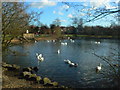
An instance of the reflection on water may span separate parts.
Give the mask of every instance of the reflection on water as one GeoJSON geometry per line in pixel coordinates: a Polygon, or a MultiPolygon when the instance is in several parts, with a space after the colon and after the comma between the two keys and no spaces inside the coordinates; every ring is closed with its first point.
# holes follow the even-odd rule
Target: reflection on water
{"type": "Polygon", "coordinates": [[[118,40],[103,40],[105,39],[98,40],[96,40],[100,42],[100,44],[94,43],[97,41],[93,39],[88,39],[90,40],[75,40],[75,42],[71,42],[70,40],[65,40],[53,42],[41,41],[34,43],[27,43],[10,47],[11,50],[14,50],[19,52],[23,54],[19,55],[16,56],[11,54],[10,54],[5,57],[2,59],[8,63],[20,65],[22,67],[33,66],[37,66],[41,69],[36,73],[39,75],[43,77],[49,77],[51,80],[58,81],[60,84],[65,85],[69,87],[77,88],[86,87],[110,87],[115,86],[115,82],[112,79],[104,77],[107,75],[105,75],[106,73],[103,74],[97,73],[95,71],[96,66],[100,64],[98,63],[102,63],[102,71],[106,70],[106,71],[111,69],[107,63],[99,58],[92,54],[93,52],[101,56],[105,56],[111,59],[111,53],[118,52],[118,51],[114,51],[115,48],[117,50],[118,50],[118,43],[120,43],[118,40]],[[64,63],[64,59],[68,59],[76,63],[78,63],[78,67],[68,67],[70,66],[64,63]],[[45,58],[45,61],[38,64],[38,62],[36,57],[36,53],[42,53],[44,58],[45,58]],[[68,45],[61,45],[61,42],[67,42],[68,45]],[[59,48],[61,52],[59,55],[57,52],[57,51],[59,48]],[[110,49],[113,48],[114,48],[114,49],[110,49]]]}

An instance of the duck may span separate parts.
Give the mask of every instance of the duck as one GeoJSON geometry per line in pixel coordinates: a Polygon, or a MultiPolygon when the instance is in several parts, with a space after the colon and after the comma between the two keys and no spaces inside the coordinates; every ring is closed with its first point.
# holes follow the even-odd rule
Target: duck
{"type": "Polygon", "coordinates": [[[102,67],[101,68],[102,64],[100,63],[96,68],[96,72],[97,72],[101,71],[102,67]]]}

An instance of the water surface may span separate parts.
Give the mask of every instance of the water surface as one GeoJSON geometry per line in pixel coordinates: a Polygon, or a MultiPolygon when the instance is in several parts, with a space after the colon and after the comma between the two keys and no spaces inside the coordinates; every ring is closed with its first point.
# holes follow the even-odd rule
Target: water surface
{"type": "MultiPolygon", "coordinates": [[[[97,88],[98,87],[113,87],[117,85],[117,82],[112,78],[111,77],[109,78],[106,73],[111,70],[110,66],[104,61],[94,55],[93,53],[95,53],[100,56],[104,56],[110,59],[118,59],[117,56],[113,55],[113,53],[117,53],[118,51],[118,44],[120,43],[118,40],[100,39],[83,39],[81,40],[75,40],[75,42],[74,43],[69,40],[63,40],[54,42],[50,41],[51,42],[43,41],[36,42],[30,43],[25,43],[20,45],[16,45],[9,48],[12,50],[18,51],[18,52],[22,54],[16,56],[10,53],[7,55],[3,57],[3,60],[7,62],[7,63],[20,65],[22,67],[34,66],[38,66],[40,68],[37,74],[43,77],[47,77],[54,81],[56,81],[63,85],[70,87],[76,88],[93,87],[97,88]],[[69,67],[69,65],[64,63],[64,59],[68,59],[76,63],[78,63],[78,67],[69,67]],[[38,64],[38,61],[36,57],[36,53],[42,53],[45,60],[42,62],[38,64]],[[102,63],[102,70],[103,74],[97,73],[96,73],[95,69],[98,64],[99,66],[99,63],[102,63]],[[61,45],[61,42],[66,42],[69,44],[67,45],[61,45]],[[57,51],[59,48],[61,53],[59,54],[58,55],[57,51]],[[96,44],[95,42],[100,42],[100,44],[96,44]]],[[[111,62],[118,63],[115,61],[109,61],[111,62]]]]}

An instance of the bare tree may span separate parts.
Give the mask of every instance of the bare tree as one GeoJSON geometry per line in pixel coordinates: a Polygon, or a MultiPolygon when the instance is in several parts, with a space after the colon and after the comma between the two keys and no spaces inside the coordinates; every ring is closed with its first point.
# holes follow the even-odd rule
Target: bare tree
{"type": "Polygon", "coordinates": [[[76,27],[75,33],[78,34],[79,32],[79,31],[83,30],[83,19],[82,18],[74,17],[72,19],[72,23],[74,26],[75,27],[76,27]]]}
{"type": "Polygon", "coordinates": [[[53,22],[54,25],[59,26],[61,25],[61,22],[59,18],[56,18],[53,22]]]}
{"type": "MultiPolygon", "coordinates": [[[[88,4],[85,5],[82,3],[66,2],[62,2],[65,4],[69,6],[69,8],[73,8],[77,13],[81,14],[82,13],[83,13],[85,17],[85,21],[88,22],[97,20],[102,18],[106,16],[111,14],[115,14],[120,13],[120,4],[119,6],[120,2],[120,0],[118,3],[112,2],[111,2],[114,6],[114,8],[107,8],[107,6],[105,5],[101,7],[90,6],[89,4],[87,5],[88,4]]],[[[80,17],[81,15],[78,16],[80,17]]]]}
{"type": "Polygon", "coordinates": [[[29,13],[30,14],[26,13],[26,11],[29,7],[29,5],[26,5],[22,2],[3,2],[2,5],[2,41],[3,49],[6,49],[10,44],[12,39],[13,39],[23,34],[28,28],[28,26],[31,21],[36,19],[37,20],[35,16],[42,14],[43,13],[37,13],[37,14],[32,12],[32,13],[33,14],[29,13]]]}

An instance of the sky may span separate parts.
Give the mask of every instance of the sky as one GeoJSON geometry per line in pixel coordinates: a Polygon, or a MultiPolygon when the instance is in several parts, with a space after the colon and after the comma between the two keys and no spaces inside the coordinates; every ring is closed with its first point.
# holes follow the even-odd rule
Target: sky
{"type": "MultiPolygon", "coordinates": [[[[54,20],[58,18],[60,20],[61,24],[61,26],[68,26],[72,25],[72,18],[75,17],[82,18],[84,20],[88,20],[94,11],[93,10],[97,8],[100,8],[105,7],[107,9],[113,9],[117,7],[118,6],[116,6],[119,0],[115,0],[113,4],[113,1],[111,4],[111,0],[99,0],[99,2],[96,2],[96,0],[89,0],[91,2],[87,2],[89,1],[87,0],[82,0],[78,2],[70,2],[72,6],[73,4],[82,5],[78,7],[76,6],[75,8],[71,7],[64,3],[56,1],[56,2],[52,0],[53,1],[43,0],[39,1],[39,2],[36,0],[34,2],[30,2],[31,1],[29,0],[29,2],[28,2],[25,3],[30,5],[30,7],[27,11],[28,13],[32,11],[39,12],[44,12],[39,16],[38,17],[40,22],[45,25],[49,25],[48,26],[53,23],[54,20]],[[88,18],[87,15],[90,14],[90,15],[88,18]],[[80,11],[78,12],[77,10],[79,9],[80,11]],[[84,9],[83,7],[84,5],[84,9]]],[[[115,15],[113,14],[110,15],[98,20],[90,22],[84,24],[86,27],[86,25],[89,26],[100,26],[109,27],[111,25],[111,21],[115,21],[115,23],[117,23],[115,17],[114,19],[115,15]]],[[[38,23],[33,21],[33,22],[29,23],[32,25],[38,25],[38,23]]]]}

